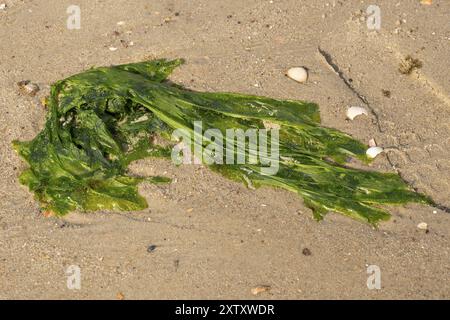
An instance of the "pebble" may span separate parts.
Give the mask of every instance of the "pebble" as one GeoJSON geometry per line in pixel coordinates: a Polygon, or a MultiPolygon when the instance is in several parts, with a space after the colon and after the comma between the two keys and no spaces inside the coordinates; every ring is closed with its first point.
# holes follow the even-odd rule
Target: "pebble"
{"type": "Polygon", "coordinates": [[[309,248],[305,248],[302,250],[302,254],[306,256],[310,256],[312,254],[310,249],[309,248]]]}
{"type": "Polygon", "coordinates": [[[147,252],[151,253],[152,252],[156,250],[157,246],[155,245],[151,245],[147,247],[147,252]]]}
{"type": "Polygon", "coordinates": [[[40,89],[38,85],[28,80],[24,80],[17,83],[17,84],[19,87],[20,92],[25,95],[33,96],[37,95],[36,94],[40,89]]]}
{"type": "Polygon", "coordinates": [[[307,81],[308,77],[308,72],[306,68],[302,67],[292,67],[287,71],[286,75],[290,78],[298,82],[302,83],[307,81]]]}

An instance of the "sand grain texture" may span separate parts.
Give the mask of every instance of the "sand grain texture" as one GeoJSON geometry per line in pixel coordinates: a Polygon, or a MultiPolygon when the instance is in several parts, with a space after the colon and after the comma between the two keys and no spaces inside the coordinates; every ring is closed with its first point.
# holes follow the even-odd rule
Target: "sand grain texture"
{"type": "Polygon", "coordinates": [[[81,8],[81,30],[67,30],[66,25],[68,1],[9,0],[7,9],[0,13],[0,172],[2,180],[0,194],[0,298],[115,299],[120,295],[126,299],[177,298],[255,298],[250,289],[263,285],[272,288],[258,295],[258,299],[355,298],[450,298],[450,214],[427,206],[391,207],[392,218],[377,229],[335,214],[329,214],[323,222],[317,223],[299,197],[286,191],[263,188],[255,191],[225,179],[201,166],[174,167],[169,161],[142,160],[132,164],[131,171],[142,174],[166,174],[176,180],[167,187],[142,184],[140,190],[149,202],[149,210],[129,213],[73,213],[61,219],[43,218],[31,193],[18,183],[17,178],[24,165],[11,148],[11,140],[30,140],[42,129],[46,111],[39,103],[52,82],[94,66],[117,64],[153,58],[185,58],[187,63],[175,71],[170,80],[196,90],[241,92],[283,98],[310,100],[319,104],[324,125],[340,129],[367,143],[373,137],[381,147],[389,147],[388,156],[379,156],[371,166],[378,170],[393,171],[392,164],[411,185],[445,206],[450,207],[450,78],[450,48],[449,1],[437,1],[425,6],[418,1],[377,1],[382,11],[381,31],[369,31],[362,13],[370,3],[358,1],[208,1],[202,0],[138,1],[77,1],[81,8]],[[346,122],[345,113],[347,106],[363,104],[357,93],[365,98],[375,114],[346,122]],[[70,265],[79,265],[82,273],[82,290],[67,290],[65,269],[70,265]],[[368,265],[379,265],[382,273],[382,290],[369,290],[366,285],[368,265]],[[308,66],[309,78],[305,85],[291,81],[283,74],[290,66],[308,66]],[[399,74],[398,67],[401,59],[409,54],[422,61],[423,66],[409,75],[399,74]],[[41,88],[36,97],[20,96],[16,82],[29,79],[41,88]],[[319,47],[330,55],[354,91],[331,69],[319,51],[319,47]],[[428,223],[429,233],[415,227],[421,222],[428,223]],[[383,94],[383,89],[392,92],[389,98],[383,94]],[[146,250],[151,245],[157,245],[151,253],[146,250]]]}

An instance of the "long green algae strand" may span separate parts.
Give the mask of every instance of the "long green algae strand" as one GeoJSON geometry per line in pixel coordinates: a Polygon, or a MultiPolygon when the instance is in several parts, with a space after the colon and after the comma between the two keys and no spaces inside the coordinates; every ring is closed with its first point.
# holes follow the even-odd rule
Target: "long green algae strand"
{"type": "Polygon", "coordinates": [[[14,141],[13,146],[30,167],[20,174],[20,181],[34,193],[42,209],[62,216],[71,211],[120,210],[125,211],[140,210],[147,207],[147,201],[138,193],[137,186],[140,182],[163,183],[171,181],[163,177],[138,177],[127,175],[127,167],[131,161],[148,157],[170,158],[173,143],[169,139],[174,129],[192,130],[193,121],[202,120],[204,128],[218,128],[225,135],[226,128],[255,128],[264,129],[267,122],[279,126],[279,170],[274,176],[259,173],[260,164],[211,165],[210,167],[226,177],[258,187],[264,185],[279,187],[295,192],[303,198],[305,205],[312,209],[316,219],[322,219],[327,212],[332,211],[373,224],[389,218],[390,214],[379,206],[389,204],[401,204],[410,202],[433,203],[429,198],[410,189],[397,174],[360,170],[343,166],[350,156],[367,162],[365,145],[346,134],[334,129],[321,127],[318,106],[313,103],[230,93],[195,92],[165,81],[172,71],[183,62],[179,59],[170,61],[162,59],[109,67],[95,68],[52,84],[47,104],[49,111],[44,129],[32,140],[27,142],[14,141]]]}

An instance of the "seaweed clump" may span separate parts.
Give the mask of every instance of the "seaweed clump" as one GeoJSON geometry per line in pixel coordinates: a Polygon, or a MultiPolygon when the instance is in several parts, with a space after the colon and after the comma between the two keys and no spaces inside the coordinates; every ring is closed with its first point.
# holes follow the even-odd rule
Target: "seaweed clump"
{"type": "Polygon", "coordinates": [[[431,203],[428,198],[409,189],[397,174],[352,169],[343,165],[350,156],[367,162],[365,145],[342,132],[320,126],[318,106],[313,103],[230,93],[195,92],[165,81],[174,68],[181,64],[182,60],[154,60],[145,62],[92,69],[54,83],[47,101],[49,111],[44,129],[31,141],[13,143],[16,150],[30,167],[20,174],[20,181],[34,193],[43,210],[60,216],[74,210],[90,211],[101,210],[140,210],[147,207],[147,201],[138,193],[137,186],[140,182],[163,183],[170,181],[164,177],[135,177],[127,174],[127,167],[132,161],[148,157],[170,158],[172,146],[171,135],[174,129],[192,130],[192,121],[202,120],[205,128],[219,128],[224,134],[227,128],[264,128],[266,122],[279,126],[279,171],[274,175],[265,175],[260,172],[261,163],[225,165],[214,164],[210,167],[225,176],[257,187],[267,185],[284,188],[299,194],[318,220],[331,210],[373,224],[389,218],[389,213],[379,205],[413,202],[431,203]],[[168,143],[155,143],[158,139],[168,143]]]}

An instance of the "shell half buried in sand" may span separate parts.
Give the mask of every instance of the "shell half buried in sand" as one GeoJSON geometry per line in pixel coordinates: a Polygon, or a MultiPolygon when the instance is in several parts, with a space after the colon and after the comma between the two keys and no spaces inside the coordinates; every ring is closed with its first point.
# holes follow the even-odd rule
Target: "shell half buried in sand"
{"type": "Polygon", "coordinates": [[[374,158],[379,154],[383,152],[383,148],[375,146],[376,147],[371,147],[367,149],[366,154],[369,158],[373,159],[374,158]]]}
{"type": "Polygon", "coordinates": [[[346,115],[348,119],[352,120],[358,116],[361,115],[368,115],[368,111],[365,108],[357,106],[352,106],[347,109],[346,115]]]}
{"type": "Polygon", "coordinates": [[[302,67],[292,67],[286,72],[286,76],[298,82],[302,83],[307,81],[308,77],[308,72],[306,68],[302,67]]]}

